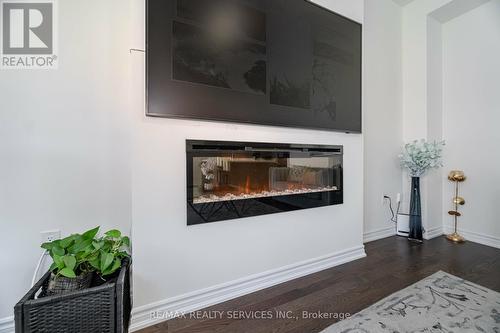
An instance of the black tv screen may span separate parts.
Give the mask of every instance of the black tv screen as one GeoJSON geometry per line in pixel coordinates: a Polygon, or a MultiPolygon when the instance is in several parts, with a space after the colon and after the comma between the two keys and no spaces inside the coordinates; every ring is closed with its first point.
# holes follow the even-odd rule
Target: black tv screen
{"type": "Polygon", "coordinates": [[[304,0],[147,0],[147,115],[152,116],[211,120],[354,132],[361,132],[361,25],[349,19],[304,0]]]}

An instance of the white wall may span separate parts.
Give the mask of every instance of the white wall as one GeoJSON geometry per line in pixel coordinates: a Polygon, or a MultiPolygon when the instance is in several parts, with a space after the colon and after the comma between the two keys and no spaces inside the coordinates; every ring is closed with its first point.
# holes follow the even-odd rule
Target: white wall
{"type": "MultiPolygon", "coordinates": [[[[354,247],[362,246],[363,224],[363,135],[285,128],[152,118],[144,117],[144,101],[142,96],[134,102],[133,137],[133,218],[135,306],[140,307],[159,301],[163,302],[187,293],[269,270],[354,247]],[[340,144],[345,146],[344,167],[345,204],[341,205],[186,227],[185,140],[189,139],[205,139],[328,144],[340,144]]],[[[135,91],[144,91],[144,56],[136,53],[134,60],[135,91]]],[[[142,1],[138,0],[136,4],[136,47],[144,48],[142,1]]],[[[348,3],[356,3],[356,9],[362,1],[344,1],[329,1],[331,10],[341,10],[348,3]]]]}
{"type": "Polygon", "coordinates": [[[371,215],[364,230],[373,231],[387,226],[386,206],[380,204],[382,193],[395,195],[401,185],[394,157],[399,130],[397,110],[401,100],[399,82],[399,9],[386,0],[378,6],[369,3],[365,14],[362,0],[325,0],[318,3],[358,21],[367,20],[364,34],[364,100],[366,141],[361,135],[283,128],[150,118],[144,117],[144,61],[142,52],[129,54],[128,47],[144,48],[144,0],[86,0],[65,0],[59,4],[59,28],[60,62],[58,71],[0,72],[0,220],[4,237],[0,247],[1,270],[16,273],[2,276],[0,318],[12,315],[12,306],[28,288],[33,268],[39,255],[40,230],[61,229],[63,235],[101,224],[104,228],[118,227],[127,231],[133,218],[135,306],[142,306],[241,277],[362,245],[363,237],[363,208],[371,215]],[[190,227],[186,227],[185,206],[184,142],[186,138],[341,144],[345,146],[345,204],[314,209],[190,227]],[[366,162],[368,182],[364,182],[363,158],[366,162]],[[368,201],[364,208],[363,197],[368,201]]]}
{"type": "MultiPolygon", "coordinates": [[[[441,23],[431,16],[427,16],[427,49],[426,53],[427,59],[427,92],[427,103],[426,118],[427,134],[425,138],[430,141],[443,141],[442,125],[442,42],[441,23]]],[[[425,235],[427,239],[442,233],[442,222],[440,218],[443,210],[442,201],[442,188],[443,168],[431,170],[425,175],[423,184],[425,192],[424,204],[425,206],[424,212],[426,231],[425,235]]]]}
{"type": "Polygon", "coordinates": [[[402,97],[401,30],[401,7],[390,0],[365,1],[364,34],[364,129],[364,177],[365,181],[364,190],[364,223],[365,241],[394,234],[396,226],[390,220],[389,209],[386,202],[382,204],[383,195],[388,195],[392,197],[394,206],[397,194],[402,191],[402,183],[401,170],[397,156],[402,145],[402,97]]]}
{"type": "MultiPolygon", "coordinates": [[[[439,140],[440,132],[430,129],[435,119],[440,119],[439,93],[433,94],[441,83],[438,78],[434,77],[435,73],[432,69],[440,65],[440,58],[436,63],[430,60],[437,54],[428,55],[429,48],[433,48],[440,43],[440,38],[434,33],[441,28],[435,21],[429,18],[429,14],[454,0],[417,0],[403,7],[402,43],[403,83],[403,139],[405,143],[420,139],[439,140]]],[[[423,226],[427,231],[423,237],[428,238],[442,234],[441,207],[436,202],[440,203],[441,177],[442,171],[434,170],[421,179],[421,187],[423,226]]],[[[409,209],[410,191],[410,177],[404,172],[403,181],[402,211],[407,213],[409,209]]]]}
{"type": "MultiPolygon", "coordinates": [[[[464,170],[468,178],[461,186],[461,193],[467,204],[459,208],[464,217],[459,218],[459,227],[470,237],[476,236],[490,238],[500,245],[500,219],[497,208],[500,195],[500,181],[497,176],[500,169],[500,132],[497,127],[500,122],[500,0],[494,0],[443,25],[443,90],[444,94],[443,115],[443,130],[447,145],[445,160],[445,170],[458,169],[464,170]]],[[[452,227],[452,218],[445,213],[452,208],[453,184],[445,179],[443,197],[443,220],[446,226],[452,227]]]]}
{"type": "Polygon", "coordinates": [[[40,230],[60,229],[63,235],[100,225],[104,228],[116,227],[128,232],[131,224],[130,163],[129,155],[130,131],[128,97],[129,53],[128,19],[129,9],[127,2],[120,0],[59,0],[59,69],[48,71],[0,71],[0,223],[1,227],[0,264],[2,275],[0,279],[0,319],[13,315],[13,306],[29,288],[33,271],[41,252],[39,245],[41,241],[40,230]]]}
{"type": "MultiPolygon", "coordinates": [[[[470,62],[475,60],[471,55],[471,47],[466,43],[457,41],[455,48],[444,55],[443,44],[444,39],[443,30],[448,25],[453,26],[467,15],[478,8],[482,8],[491,0],[421,0],[412,2],[403,8],[403,137],[406,142],[417,139],[438,140],[443,139],[449,143],[445,148],[444,169],[434,170],[422,179],[422,203],[423,223],[428,232],[424,237],[431,238],[443,233],[443,223],[449,222],[449,217],[442,214],[450,207],[448,191],[442,191],[450,188],[446,176],[453,162],[447,160],[454,149],[455,143],[449,141],[443,127],[449,128],[450,124],[459,125],[453,115],[444,117],[443,98],[444,91],[449,88],[444,86],[449,79],[444,78],[443,65],[451,54],[462,62],[456,67],[454,87],[470,85],[459,73],[463,70],[474,74],[476,80],[493,81],[493,76],[486,77],[470,62]]],[[[454,98],[458,100],[477,98],[482,103],[490,99],[469,94],[460,95],[457,88],[452,98],[447,91],[449,101],[454,98]]],[[[405,176],[403,184],[403,210],[408,210],[409,178],[405,176]]],[[[454,129],[469,138],[467,120],[454,129]]],[[[489,20],[498,23],[498,15],[496,11],[489,20]]],[[[486,127],[488,122],[482,119],[481,124],[486,127]]],[[[464,31],[471,28],[463,26],[464,31]]],[[[475,238],[475,240],[484,242],[484,240],[475,238]]],[[[475,34],[477,29],[471,29],[475,34]]]]}
{"type": "Polygon", "coordinates": [[[417,0],[403,7],[402,32],[402,42],[403,90],[403,140],[406,142],[416,139],[425,138],[427,134],[426,113],[427,93],[426,89],[427,85],[427,56],[426,52],[427,36],[427,16],[433,10],[441,6],[449,0],[417,0]]]}

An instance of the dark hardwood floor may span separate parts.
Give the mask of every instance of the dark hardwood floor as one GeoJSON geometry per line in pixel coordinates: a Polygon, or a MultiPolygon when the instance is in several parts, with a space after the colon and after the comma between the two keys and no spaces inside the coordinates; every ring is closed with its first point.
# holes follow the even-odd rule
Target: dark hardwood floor
{"type": "MultiPolygon", "coordinates": [[[[383,298],[420,280],[438,271],[442,270],[494,290],[500,291],[500,250],[470,242],[462,244],[452,244],[443,237],[427,241],[422,245],[413,245],[403,238],[393,237],[365,244],[368,257],[326,270],[238,298],[203,310],[210,311],[223,311],[222,315],[214,315],[212,319],[194,319],[190,317],[174,319],[140,331],[142,333],[197,333],[201,332],[234,333],[268,333],[272,332],[301,333],[310,333],[319,332],[339,319],[334,318],[322,319],[303,317],[302,311],[329,313],[356,313],[383,298]],[[269,311],[274,314],[278,311],[290,311],[299,319],[234,319],[234,311],[244,311],[248,314],[254,311],[269,311]]],[[[202,312],[207,315],[215,312],[202,312]]]]}

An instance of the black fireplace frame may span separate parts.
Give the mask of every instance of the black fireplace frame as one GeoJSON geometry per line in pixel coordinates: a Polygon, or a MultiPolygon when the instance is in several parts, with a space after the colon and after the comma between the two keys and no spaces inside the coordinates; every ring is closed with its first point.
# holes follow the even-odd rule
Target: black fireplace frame
{"type": "Polygon", "coordinates": [[[216,141],[198,140],[186,140],[187,218],[187,225],[195,225],[221,221],[270,214],[334,205],[343,204],[343,145],[317,145],[249,142],[216,141]],[[200,156],[205,157],[218,156],[222,153],[243,152],[241,151],[259,154],[280,154],[299,153],[308,156],[319,156],[340,155],[341,165],[338,170],[340,179],[339,190],[310,193],[306,193],[224,201],[207,203],[193,203],[193,157],[200,156]],[[258,206],[258,212],[250,210],[258,206]]]}

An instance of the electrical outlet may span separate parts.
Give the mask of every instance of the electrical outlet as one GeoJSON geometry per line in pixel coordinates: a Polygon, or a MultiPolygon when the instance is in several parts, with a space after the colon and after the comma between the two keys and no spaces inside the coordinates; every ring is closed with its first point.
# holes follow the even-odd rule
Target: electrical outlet
{"type": "Polygon", "coordinates": [[[383,194],[381,200],[381,204],[384,205],[386,200],[388,196],[385,194],[383,194]]]}
{"type": "Polygon", "coordinates": [[[42,231],[41,234],[42,243],[49,242],[51,242],[55,240],[60,239],[61,235],[61,234],[60,230],[50,230],[48,231],[42,231]]]}

